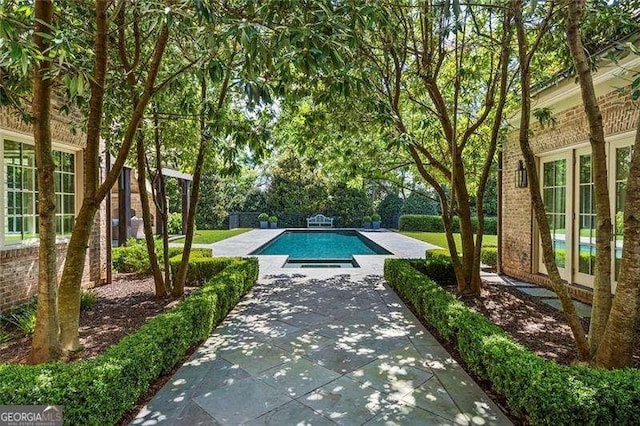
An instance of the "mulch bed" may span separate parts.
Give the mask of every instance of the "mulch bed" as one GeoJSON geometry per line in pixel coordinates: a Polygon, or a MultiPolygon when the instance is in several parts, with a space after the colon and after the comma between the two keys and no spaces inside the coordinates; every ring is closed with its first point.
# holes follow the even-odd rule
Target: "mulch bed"
{"type": "MultiPolygon", "coordinates": [[[[461,299],[467,304],[499,326],[517,341],[542,357],[550,360],[554,360],[558,363],[568,365],[577,361],[577,355],[571,330],[566,321],[563,313],[548,305],[536,298],[509,286],[484,283],[480,299],[461,299]]],[[[635,346],[634,367],[640,368],[640,346],[635,346]]],[[[589,319],[581,319],[586,332],[589,327],[589,319]]],[[[449,291],[455,293],[455,287],[444,287],[449,291]]]]}
{"type": "MultiPolygon", "coordinates": [[[[73,355],[72,360],[93,358],[121,340],[125,336],[134,332],[147,321],[175,305],[181,298],[157,298],[154,293],[153,278],[131,274],[120,274],[115,276],[112,284],[93,289],[98,296],[97,302],[86,310],[81,312],[79,333],[82,350],[73,355]]],[[[24,336],[0,345],[0,362],[15,363],[24,363],[28,355],[31,343],[31,336],[24,336]]],[[[189,294],[194,288],[186,287],[185,295],[189,294]]]]}

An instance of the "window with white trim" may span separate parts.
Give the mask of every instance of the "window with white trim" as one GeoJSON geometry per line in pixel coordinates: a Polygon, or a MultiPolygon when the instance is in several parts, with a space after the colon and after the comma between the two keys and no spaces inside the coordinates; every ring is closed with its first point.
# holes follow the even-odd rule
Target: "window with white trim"
{"type": "MultiPolygon", "coordinates": [[[[33,145],[4,138],[2,155],[4,206],[4,245],[16,244],[38,238],[38,206],[37,169],[35,155],[35,150],[33,145]]],[[[53,150],[53,157],[55,165],[54,180],[56,209],[55,216],[56,234],[62,236],[69,235],[72,231],[75,214],[75,153],[53,150]]]]}

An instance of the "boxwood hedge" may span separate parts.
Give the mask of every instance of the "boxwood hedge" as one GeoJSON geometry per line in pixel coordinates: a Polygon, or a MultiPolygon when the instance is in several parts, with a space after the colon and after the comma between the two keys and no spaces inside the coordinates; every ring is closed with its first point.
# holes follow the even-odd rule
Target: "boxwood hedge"
{"type": "Polygon", "coordinates": [[[189,295],[174,308],[153,318],[134,333],[128,336],[96,358],[64,364],[59,362],[33,366],[10,364],[0,364],[0,405],[14,405],[49,404],[62,405],[65,424],[99,425],[114,424],[132,407],[153,381],[161,375],[168,373],[190,348],[204,340],[229,311],[254,284],[258,274],[257,259],[234,259],[204,258],[196,256],[193,260],[204,271],[203,263],[208,262],[215,266],[208,269],[211,273],[200,288],[189,295]]]}
{"type": "Polygon", "coordinates": [[[636,424],[640,416],[640,371],[633,369],[609,371],[582,365],[564,366],[540,357],[516,342],[500,328],[483,316],[469,308],[454,296],[416,268],[428,270],[430,260],[413,261],[388,258],[385,262],[384,276],[394,290],[411,303],[418,314],[438,330],[441,336],[455,344],[465,362],[477,375],[490,381],[495,389],[505,396],[512,411],[535,425],[636,424]]]}
{"type": "MultiPolygon", "coordinates": [[[[435,232],[439,233],[444,232],[444,227],[441,216],[437,215],[429,215],[408,214],[400,216],[398,227],[400,231],[415,232],[435,232]]],[[[485,222],[484,235],[497,235],[497,217],[485,217],[485,222]]],[[[459,232],[460,226],[458,217],[453,217],[453,232],[459,232]]],[[[477,228],[478,220],[476,216],[471,218],[473,231],[475,232],[477,228]]]]}

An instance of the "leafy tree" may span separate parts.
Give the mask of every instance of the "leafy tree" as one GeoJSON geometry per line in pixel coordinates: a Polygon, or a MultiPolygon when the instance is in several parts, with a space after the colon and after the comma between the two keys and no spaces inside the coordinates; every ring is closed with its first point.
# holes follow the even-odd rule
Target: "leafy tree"
{"type": "Polygon", "coordinates": [[[377,208],[377,212],[381,217],[381,221],[384,227],[397,227],[399,218],[403,204],[402,200],[397,193],[390,192],[382,199],[377,208]]]}
{"type": "Polygon", "coordinates": [[[360,188],[348,187],[344,182],[339,182],[331,187],[328,192],[327,211],[329,216],[334,218],[336,226],[341,227],[361,227],[363,216],[371,214],[373,209],[371,200],[364,189],[360,188]]]}

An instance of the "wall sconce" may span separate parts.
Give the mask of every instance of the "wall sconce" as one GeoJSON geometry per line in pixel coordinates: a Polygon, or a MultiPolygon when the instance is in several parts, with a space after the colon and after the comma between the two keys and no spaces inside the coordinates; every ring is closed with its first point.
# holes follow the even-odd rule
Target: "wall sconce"
{"type": "Polygon", "coordinates": [[[527,171],[524,167],[523,162],[522,160],[518,160],[516,169],[515,180],[515,187],[518,188],[525,188],[528,186],[528,182],[527,171]]]}

